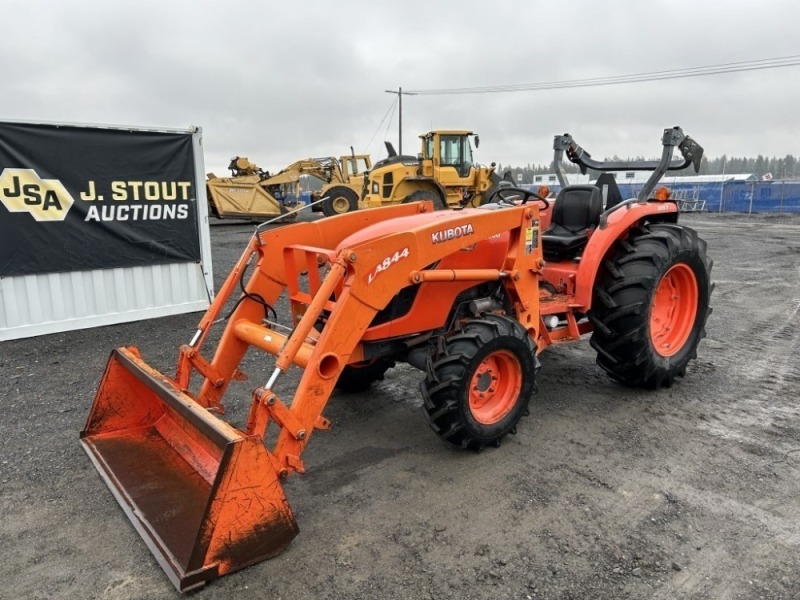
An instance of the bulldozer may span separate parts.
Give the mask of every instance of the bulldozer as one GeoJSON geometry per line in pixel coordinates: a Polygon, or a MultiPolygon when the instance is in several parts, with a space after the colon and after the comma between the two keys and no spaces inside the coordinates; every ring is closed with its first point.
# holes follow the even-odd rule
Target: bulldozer
{"type": "Polygon", "coordinates": [[[310,158],[296,161],[273,176],[244,157],[234,156],[229,165],[231,177],[219,178],[212,173],[207,174],[207,194],[211,214],[221,219],[229,218],[246,219],[262,222],[267,218],[285,215],[281,221],[292,221],[298,214],[292,210],[301,204],[300,176],[311,176],[324,182],[322,189],[311,193],[312,210],[330,216],[358,209],[359,196],[363,187],[364,175],[372,166],[369,155],[356,155],[351,149],[351,155],[335,157],[310,158]]]}
{"type": "Polygon", "coordinates": [[[662,158],[657,161],[597,162],[567,134],[554,138],[555,162],[565,183],[553,202],[543,194],[512,187],[500,188],[481,206],[439,212],[431,201],[396,204],[273,229],[258,227],[188,343],[180,347],[176,372],[170,377],[149,366],[134,346],[113,349],[81,437],[82,445],[110,489],[175,586],[184,592],[281,552],[299,532],[281,482],[307,469],[301,454],[312,438],[332,426],[323,413],[334,392],[362,392],[401,361],[421,369],[422,415],[440,439],[465,449],[482,450],[517,432],[536,388],[541,354],[551,345],[575,342],[589,333],[599,366],[621,384],[658,389],[685,375],[704,335],[712,287],[706,244],[692,229],[678,224],[679,205],[658,182],[666,171],[700,165],[703,149],[679,128],[664,129],[662,158]],[[275,358],[258,387],[247,386],[250,405],[246,426],[241,429],[224,420],[223,396],[248,378],[240,363],[250,348],[275,358]],[[585,170],[652,170],[652,174],[636,198],[622,200],[611,177],[592,185],[568,185],[561,164],[564,156],[585,170]],[[275,384],[291,368],[302,370],[297,388],[279,397],[275,384]],[[288,308],[281,320],[276,313],[279,299],[288,308]],[[212,359],[204,345],[218,339],[212,359]]]}
{"type": "Polygon", "coordinates": [[[378,162],[369,173],[362,196],[362,206],[370,208],[400,203],[430,200],[436,209],[478,206],[496,190],[503,178],[495,172],[495,162],[487,167],[474,164],[470,137],[474,140],[476,149],[480,142],[479,136],[468,130],[434,130],[421,135],[421,149],[418,156],[398,155],[388,143],[389,157],[378,162]]]}

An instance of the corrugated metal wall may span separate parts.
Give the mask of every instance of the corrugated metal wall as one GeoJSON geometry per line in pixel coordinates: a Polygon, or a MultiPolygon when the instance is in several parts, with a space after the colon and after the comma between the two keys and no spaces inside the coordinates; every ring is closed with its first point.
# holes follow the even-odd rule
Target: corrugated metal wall
{"type": "Polygon", "coordinates": [[[21,338],[67,330],[90,327],[203,310],[207,307],[209,301],[201,265],[193,263],[163,265],[30,275],[0,279],[0,340],[21,338]]]}

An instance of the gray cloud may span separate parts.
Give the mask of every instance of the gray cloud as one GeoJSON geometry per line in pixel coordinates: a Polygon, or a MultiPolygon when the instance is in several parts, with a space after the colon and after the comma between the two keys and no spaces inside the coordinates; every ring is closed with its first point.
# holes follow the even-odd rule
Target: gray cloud
{"type": "MultiPolygon", "coordinates": [[[[224,3],[207,0],[84,2],[10,1],[5,10],[15,18],[0,37],[0,64],[4,80],[0,118],[168,127],[203,126],[207,169],[224,172],[229,156],[243,154],[273,171],[298,158],[368,150],[380,158],[385,137],[397,142],[397,114],[379,129],[370,147],[366,147],[394,98],[385,89],[427,89],[542,82],[637,73],[797,54],[794,31],[800,9],[788,0],[768,3],[663,1],[551,2],[383,2],[224,3]]],[[[708,155],[798,154],[796,108],[798,71],[794,68],[615,86],[498,94],[404,97],[404,151],[417,152],[416,135],[433,127],[471,128],[482,135],[478,161],[520,165],[550,161],[552,135],[567,131],[596,156],[658,154],[661,128],[679,124],[705,146],[708,155]]]]}

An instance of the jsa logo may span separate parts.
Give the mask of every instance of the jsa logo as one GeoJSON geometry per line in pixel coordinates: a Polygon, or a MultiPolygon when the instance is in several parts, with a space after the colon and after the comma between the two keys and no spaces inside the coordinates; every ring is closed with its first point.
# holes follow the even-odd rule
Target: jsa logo
{"type": "Polygon", "coordinates": [[[40,179],[37,173],[31,169],[21,169],[5,168],[0,176],[0,200],[10,212],[28,212],[37,221],[63,221],[74,202],[73,198],[60,181],[53,179],[40,179]]]}
{"type": "Polygon", "coordinates": [[[409,256],[409,248],[407,247],[400,251],[396,251],[393,255],[387,257],[377,265],[367,277],[367,283],[371,284],[379,274],[385,271],[399,261],[409,256]]]}

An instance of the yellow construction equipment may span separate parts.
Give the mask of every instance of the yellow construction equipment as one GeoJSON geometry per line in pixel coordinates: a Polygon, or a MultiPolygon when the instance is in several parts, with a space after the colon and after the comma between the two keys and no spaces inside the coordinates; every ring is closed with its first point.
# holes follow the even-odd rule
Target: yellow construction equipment
{"type": "Polygon", "coordinates": [[[370,156],[364,154],[358,155],[351,152],[351,156],[341,156],[337,161],[331,157],[330,178],[320,191],[312,192],[311,197],[312,201],[324,199],[319,205],[313,205],[312,210],[316,211],[321,210],[325,216],[330,216],[347,213],[360,208],[359,201],[362,191],[366,174],[372,167],[370,156]]]}
{"type": "Polygon", "coordinates": [[[435,130],[421,135],[421,150],[419,156],[396,155],[388,143],[390,156],[378,162],[370,172],[363,194],[362,206],[369,208],[399,203],[428,200],[438,209],[481,205],[494,193],[502,179],[495,171],[495,162],[487,167],[474,164],[470,139],[474,135],[475,147],[479,146],[479,136],[468,130],[435,130]]]}
{"type": "Polygon", "coordinates": [[[220,178],[209,172],[207,178],[207,194],[211,214],[221,219],[234,218],[262,221],[268,218],[286,214],[285,220],[296,219],[296,213],[289,212],[301,204],[301,176],[311,176],[324,182],[322,189],[311,194],[311,201],[325,199],[320,203],[311,206],[313,211],[321,211],[327,216],[349,212],[358,208],[358,200],[363,188],[364,173],[372,167],[369,155],[352,154],[348,156],[312,158],[296,161],[273,176],[244,157],[234,157],[229,166],[231,177],[220,178]]]}

